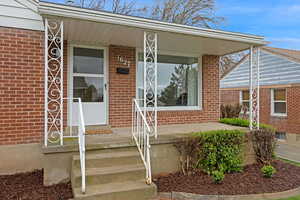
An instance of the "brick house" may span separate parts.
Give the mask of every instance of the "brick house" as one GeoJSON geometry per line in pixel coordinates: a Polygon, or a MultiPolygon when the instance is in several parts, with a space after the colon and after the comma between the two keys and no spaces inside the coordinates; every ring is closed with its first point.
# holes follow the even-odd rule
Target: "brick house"
{"type": "MultiPolygon", "coordinates": [[[[261,48],[260,63],[260,122],[270,124],[277,128],[278,132],[278,137],[282,139],[286,139],[293,144],[299,142],[300,126],[300,51],[276,48],[268,47],[261,48]]],[[[249,76],[248,78],[249,68],[246,64],[250,63],[247,55],[240,63],[224,76],[220,82],[221,104],[235,104],[239,103],[245,107],[249,107],[249,76]]]]}
{"type": "MultiPolygon", "coordinates": [[[[219,117],[219,57],[226,54],[264,45],[264,37],[194,27],[82,8],[68,5],[51,3],[34,0],[5,0],[0,2],[0,153],[1,160],[0,174],[14,173],[44,168],[44,183],[47,185],[71,179],[75,197],[82,197],[81,191],[85,190],[85,178],[100,176],[99,171],[89,168],[90,162],[97,165],[98,161],[119,164],[129,163],[135,155],[131,147],[137,148],[146,172],[147,181],[151,183],[151,173],[161,173],[178,168],[178,155],[171,144],[171,140],[159,135],[165,132],[176,133],[209,129],[222,129],[224,125],[217,124],[219,117]],[[105,133],[112,133],[108,135],[97,135],[85,136],[89,133],[105,133]],[[166,159],[164,166],[156,164],[166,159]],[[109,153],[117,148],[116,153],[109,153]],[[150,167],[150,153],[152,161],[150,167]],[[133,144],[130,137],[134,138],[133,144]]],[[[126,191],[139,188],[139,191],[149,190],[149,195],[156,188],[137,185],[131,181],[126,191]]],[[[137,173],[136,168],[129,168],[104,171],[124,174],[137,173]]],[[[109,196],[113,192],[90,190],[87,195],[91,197],[98,197],[105,194],[109,196]]],[[[116,186],[118,195],[125,195],[116,186]]],[[[97,182],[88,187],[97,188],[97,182]]]]}

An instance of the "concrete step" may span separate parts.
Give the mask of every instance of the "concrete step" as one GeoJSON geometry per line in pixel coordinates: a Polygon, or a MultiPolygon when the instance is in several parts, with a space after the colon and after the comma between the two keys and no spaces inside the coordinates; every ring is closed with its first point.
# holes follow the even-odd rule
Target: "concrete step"
{"type": "Polygon", "coordinates": [[[82,192],[80,187],[73,189],[74,197],[75,200],[148,200],[156,196],[156,187],[154,184],[148,185],[145,182],[145,180],[140,180],[136,181],[128,181],[115,183],[95,185],[92,186],[88,186],[85,194],[80,193],[82,192]]]}
{"type": "MultiPolygon", "coordinates": [[[[145,170],[144,165],[140,164],[138,165],[134,164],[136,165],[119,165],[107,167],[95,168],[88,168],[86,171],[86,184],[88,188],[91,185],[95,185],[111,183],[126,181],[133,181],[140,180],[144,178],[145,178],[145,170]]],[[[71,184],[75,187],[80,187],[81,185],[81,173],[79,168],[77,169],[73,169],[72,172],[72,180],[73,184],[71,184]]]]}
{"type": "MultiPolygon", "coordinates": [[[[118,152],[112,151],[114,152],[109,152],[94,154],[86,154],[86,168],[91,168],[106,167],[122,165],[141,164],[142,162],[138,151],[122,151],[118,152]]],[[[74,155],[73,158],[72,162],[72,166],[76,168],[80,168],[80,159],[79,155],[74,155]]]]}

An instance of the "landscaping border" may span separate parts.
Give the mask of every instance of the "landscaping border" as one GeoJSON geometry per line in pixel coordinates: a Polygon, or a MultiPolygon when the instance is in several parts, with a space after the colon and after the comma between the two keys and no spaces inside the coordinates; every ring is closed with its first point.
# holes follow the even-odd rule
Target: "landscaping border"
{"type": "Polygon", "coordinates": [[[177,192],[171,192],[167,193],[165,192],[159,193],[159,197],[163,199],[174,200],[254,200],[252,199],[259,200],[277,200],[282,198],[286,198],[293,197],[299,195],[300,195],[300,187],[297,188],[281,192],[273,193],[253,194],[247,195],[203,195],[191,193],[177,192]]]}

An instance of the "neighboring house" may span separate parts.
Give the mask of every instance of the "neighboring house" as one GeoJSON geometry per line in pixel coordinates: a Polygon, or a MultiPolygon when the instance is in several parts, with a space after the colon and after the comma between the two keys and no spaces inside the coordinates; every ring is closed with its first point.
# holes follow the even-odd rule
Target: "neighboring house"
{"type": "MultiPolygon", "coordinates": [[[[126,148],[138,145],[147,173],[147,182],[151,181],[150,154],[153,160],[152,167],[153,173],[166,172],[168,166],[173,169],[178,167],[178,156],[170,142],[160,138],[160,132],[156,125],[181,125],[181,129],[164,128],[165,132],[180,133],[208,122],[217,122],[219,118],[219,57],[226,54],[264,45],[264,37],[186,26],[142,18],[122,15],[65,5],[32,0],[1,0],[0,5],[0,153],[1,160],[0,173],[4,174],[24,171],[40,168],[44,168],[44,183],[48,185],[72,178],[72,185],[76,199],[81,196],[80,187],[84,187],[81,177],[86,171],[89,185],[86,193],[91,199],[103,195],[109,195],[113,192],[124,195],[123,191],[145,189],[142,182],[101,187],[96,184],[108,184],[110,180],[118,182],[124,176],[132,181],[141,175],[140,168],[128,168],[129,161],[134,161],[132,152],[106,151],[99,154],[100,150],[119,147],[126,148]],[[87,137],[86,144],[87,151],[93,150],[94,154],[88,154],[85,160],[85,128],[112,129],[114,133],[106,137],[97,136],[87,137]],[[158,134],[158,138],[150,153],[149,134],[154,135],[158,134]],[[131,139],[131,127],[133,128],[135,143],[120,141],[122,139],[131,139]],[[69,137],[78,138],[80,146],[68,143],[72,141],[69,137]],[[146,97],[142,102],[133,105],[133,99],[146,97]],[[108,168],[100,170],[90,166],[99,167],[99,163],[108,168]]],[[[121,199],[142,199],[127,192],[121,199]]],[[[218,124],[210,125],[210,129],[218,129],[218,124]]]]}
{"type": "MultiPolygon", "coordinates": [[[[282,139],[287,138],[289,141],[294,143],[299,140],[300,132],[300,51],[276,48],[268,47],[262,47],[259,61],[260,63],[260,122],[270,124],[277,128],[278,132],[278,137],[282,139]]],[[[221,104],[233,104],[240,103],[245,108],[249,107],[249,59],[247,55],[239,64],[223,77],[220,83],[221,104]]]]}

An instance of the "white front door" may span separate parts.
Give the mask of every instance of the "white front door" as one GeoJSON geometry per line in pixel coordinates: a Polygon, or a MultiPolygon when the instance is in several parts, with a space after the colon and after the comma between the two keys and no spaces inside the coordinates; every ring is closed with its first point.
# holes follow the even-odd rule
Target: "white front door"
{"type": "MultiPolygon", "coordinates": [[[[71,91],[73,98],[81,98],[82,102],[84,118],[86,125],[99,125],[107,123],[107,108],[106,104],[107,100],[106,87],[106,78],[105,74],[106,66],[106,54],[105,49],[80,47],[75,46],[71,48],[72,69],[71,86],[71,91]]],[[[69,115],[72,125],[78,125],[78,103],[74,100],[71,106],[71,114],[69,115]]]]}

